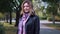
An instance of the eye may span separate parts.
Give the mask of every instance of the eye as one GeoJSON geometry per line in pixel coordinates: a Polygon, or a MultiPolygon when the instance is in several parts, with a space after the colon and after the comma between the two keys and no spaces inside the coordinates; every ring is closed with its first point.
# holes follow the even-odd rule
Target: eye
{"type": "Polygon", "coordinates": [[[30,7],[28,6],[22,6],[25,7],[30,7]]]}

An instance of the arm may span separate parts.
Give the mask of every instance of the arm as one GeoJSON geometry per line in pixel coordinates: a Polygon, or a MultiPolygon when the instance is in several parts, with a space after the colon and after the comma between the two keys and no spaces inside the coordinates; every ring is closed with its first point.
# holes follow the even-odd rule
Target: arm
{"type": "Polygon", "coordinates": [[[35,34],[39,34],[40,30],[40,21],[38,16],[35,20],[35,34]]]}

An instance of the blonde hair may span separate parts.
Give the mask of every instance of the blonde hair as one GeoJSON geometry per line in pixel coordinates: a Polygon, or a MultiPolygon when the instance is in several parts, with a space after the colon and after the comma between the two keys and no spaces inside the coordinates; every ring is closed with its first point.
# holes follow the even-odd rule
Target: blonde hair
{"type": "Polygon", "coordinates": [[[23,2],[21,6],[22,10],[21,9],[20,15],[24,14],[24,9],[23,8],[25,7],[23,7],[25,3],[28,3],[30,8],[31,8],[30,11],[30,15],[33,15],[35,13],[33,9],[33,5],[31,1],[27,0],[23,1],[23,2]]]}

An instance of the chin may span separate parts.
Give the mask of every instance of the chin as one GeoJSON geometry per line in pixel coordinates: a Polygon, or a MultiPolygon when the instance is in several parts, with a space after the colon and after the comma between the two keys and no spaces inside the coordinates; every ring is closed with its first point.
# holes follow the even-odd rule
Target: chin
{"type": "Polygon", "coordinates": [[[23,13],[29,13],[29,11],[25,12],[23,13]]]}
{"type": "Polygon", "coordinates": [[[30,11],[26,11],[24,12],[28,12],[30,11]]]}
{"type": "Polygon", "coordinates": [[[28,11],[27,10],[27,12],[28,12],[28,11]]]}

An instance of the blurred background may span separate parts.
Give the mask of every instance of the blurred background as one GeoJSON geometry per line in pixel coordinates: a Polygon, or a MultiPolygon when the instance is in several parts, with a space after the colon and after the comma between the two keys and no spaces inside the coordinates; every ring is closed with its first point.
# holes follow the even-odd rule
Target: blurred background
{"type": "MultiPolygon", "coordinates": [[[[0,33],[2,34],[16,34],[17,28],[18,27],[15,27],[19,21],[18,22],[19,18],[19,17],[21,9],[21,5],[24,0],[0,0],[0,33]],[[2,27],[1,28],[1,26],[2,26],[2,27]],[[5,33],[3,33],[3,32],[4,32],[5,33]]],[[[39,17],[40,19],[40,23],[48,23],[51,21],[52,24],[57,24],[54,22],[59,22],[60,24],[60,0],[29,0],[33,3],[33,7],[36,13],[39,17]],[[45,21],[46,22],[44,22],[44,21],[45,21]]]]}

